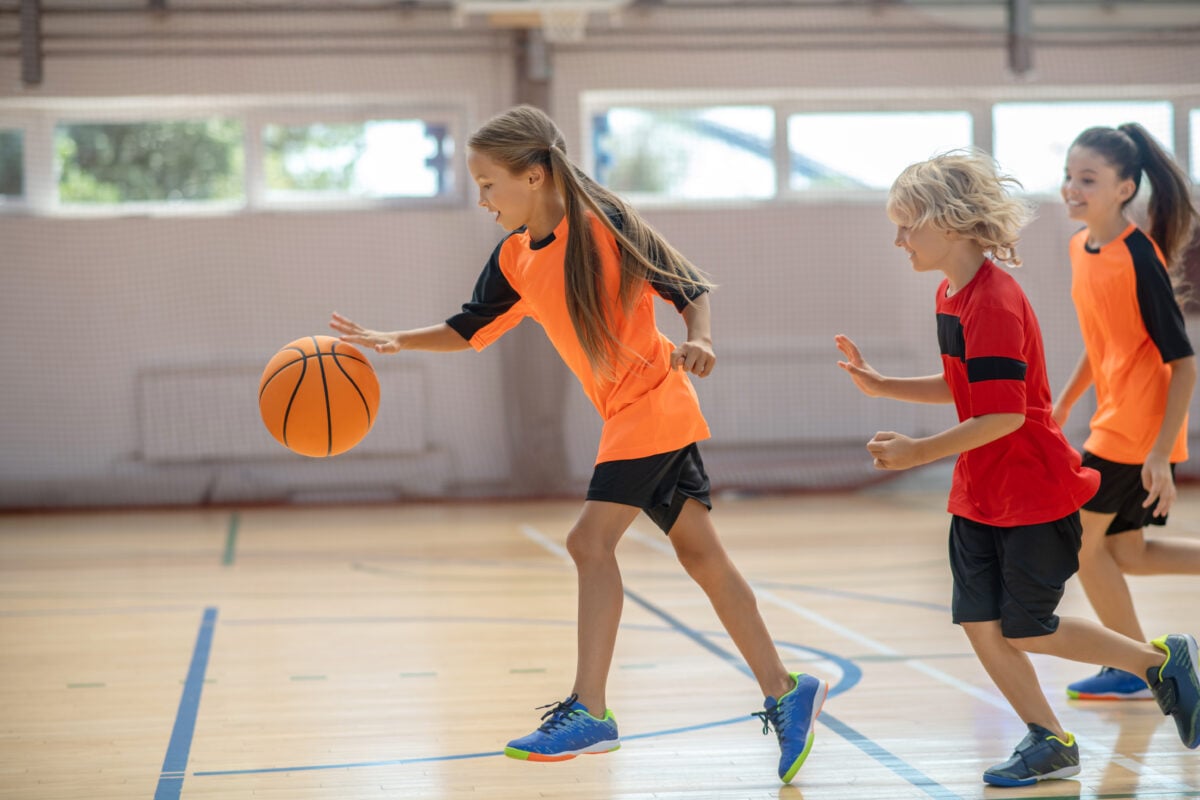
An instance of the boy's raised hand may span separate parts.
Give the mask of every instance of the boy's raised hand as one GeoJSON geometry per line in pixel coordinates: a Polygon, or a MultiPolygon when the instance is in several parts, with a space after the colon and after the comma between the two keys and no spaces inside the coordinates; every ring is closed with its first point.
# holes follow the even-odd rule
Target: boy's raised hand
{"type": "Polygon", "coordinates": [[[852,340],[839,333],[835,338],[835,343],[846,358],[846,361],[839,361],[837,365],[847,372],[860,390],[869,396],[876,397],[882,395],[881,386],[883,377],[863,359],[859,350],[852,340]]]}

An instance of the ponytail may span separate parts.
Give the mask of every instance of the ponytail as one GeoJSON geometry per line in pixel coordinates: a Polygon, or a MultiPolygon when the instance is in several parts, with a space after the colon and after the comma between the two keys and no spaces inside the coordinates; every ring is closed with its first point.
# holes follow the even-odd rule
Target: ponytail
{"type": "Polygon", "coordinates": [[[1117,127],[1135,143],[1141,162],[1141,167],[1150,182],[1151,192],[1148,207],[1150,235],[1162,250],[1169,266],[1180,257],[1185,246],[1190,242],[1194,225],[1200,214],[1192,203],[1190,182],[1181,168],[1151,135],[1138,123],[1126,123],[1117,127]]]}

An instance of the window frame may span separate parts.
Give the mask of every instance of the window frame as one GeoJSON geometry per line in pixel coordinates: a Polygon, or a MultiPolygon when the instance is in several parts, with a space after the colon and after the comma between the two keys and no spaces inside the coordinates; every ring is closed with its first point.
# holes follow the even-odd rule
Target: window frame
{"type": "MultiPolygon", "coordinates": [[[[994,153],[993,107],[1002,103],[1141,101],[1169,102],[1173,110],[1175,159],[1189,174],[1200,173],[1200,167],[1191,164],[1192,157],[1187,142],[1196,141],[1195,150],[1200,154],[1200,131],[1192,123],[1193,111],[1200,111],[1200,85],[1183,85],[1122,87],[1116,90],[1102,86],[993,87],[937,89],[860,88],[851,92],[841,89],[714,91],[597,90],[581,92],[579,104],[582,164],[589,174],[596,174],[593,117],[615,107],[642,107],[769,106],[774,109],[776,128],[774,162],[777,176],[775,196],[760,200],[697,200],[644,196],[629,199],[637,205],[674,210],[749,207],[780,204],[876,204],[886,199],[887,190],[861,189],[793,189],[790,184],[790,157],[787,127],[790,116],[799,113],[889,112],[896,111],[966,112],[971,115],[973,146],[994,153]]],[[[1024,195],[1035,201],[1061,200],[1058,194],[1031,192],[1024,195]]]]}
{"type": "Polygon", "coordinates": [[[363,97],[307,96],[290,98],[269,96],[234,96],[226,97],[179,97],[0,99],[0,128],[23,130],[24,169],[24,200],[0,200],[0,212],[71,218],[143,217],[197,217],[251,213],[364,211],[399,208],[443,208],[460,206],[465,199],[464,170],[456,163],[457,153],[447,159],[444,191],[435,197],[330,197],[280,200],[267,198],[263,161],[262,134],[265,125],[283,122],[287,124],[361,122],[383,119],[416,120],[446,128],[446,139],[458,148],[464,137],[467,116],[465,104],[445,105],[412,102],[401,98],[374,96],[363,97]],[[55,147],[55,132],[60,124],[123,124],[217,118],[235,119],[243,125],[243,197],[238,200],[145,202],[94,204],[62,203],[57,192],[61,171],[55,147]]]}

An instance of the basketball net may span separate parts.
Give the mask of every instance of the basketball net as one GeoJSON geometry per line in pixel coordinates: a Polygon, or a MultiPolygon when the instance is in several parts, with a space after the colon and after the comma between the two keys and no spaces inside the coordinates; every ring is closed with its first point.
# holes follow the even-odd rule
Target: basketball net
{"type": "Polygon", "coordinates": [[[556,43],[566,43],[583,41],[585,35],[588,12],[587,8],[573,7],[557,3],[547,5],[539,9],[542,31],[547,42],[556,43]]]}

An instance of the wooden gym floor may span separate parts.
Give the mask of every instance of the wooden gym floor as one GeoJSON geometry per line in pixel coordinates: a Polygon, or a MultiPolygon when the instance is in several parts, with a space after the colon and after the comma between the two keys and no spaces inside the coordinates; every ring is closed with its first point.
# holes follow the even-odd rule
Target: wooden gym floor
{"type": "MultiPolygon", "coordinates": [[[[1062,720],[1081,742],[1085,767],[1078,779],[1013,790],[984,788],[979,773],[1008,755],[1025,731],[976,662],[961,631],[950,623],[944,489],[899,489],[887,484],[862,493],[763,499],[718,498],[714,517],[730,552],[756,589],[763,612],[789,666],[823,675],[835,686],[818,725],[815,748],[791,787],[778,784],[776,743],[750,715],[762,701],[706,600],[670,555],[667,542],[643,516],[620,546],[627,598],[608,695],[624,736],[618,752],[549,765],[512,761],[500,755],[506,740],[533,730],[542,706],[566,695],[575,669],[575,576],[561,545],[578,503],[458,504],[0,515],[0,799],[71,800],[454,798],[686,799],[741,798],[896,800],[903,798],[1200,798],[1200,751],[1187,751],[1153,702],[1118,704],[1068,702],[1062,687],[1092,668],[1035,656],[1045,688],[1062,720]]],[[[1196,577],[1131,578],[1146,632],[1200,631],[1196,577]]],[[[1200,532],[1200,489],[1185,487],[1165,536],[1200,532]]],[[[1073,581],[1061,612],[1091,616],[1081,590],[1073,581]]]]}

